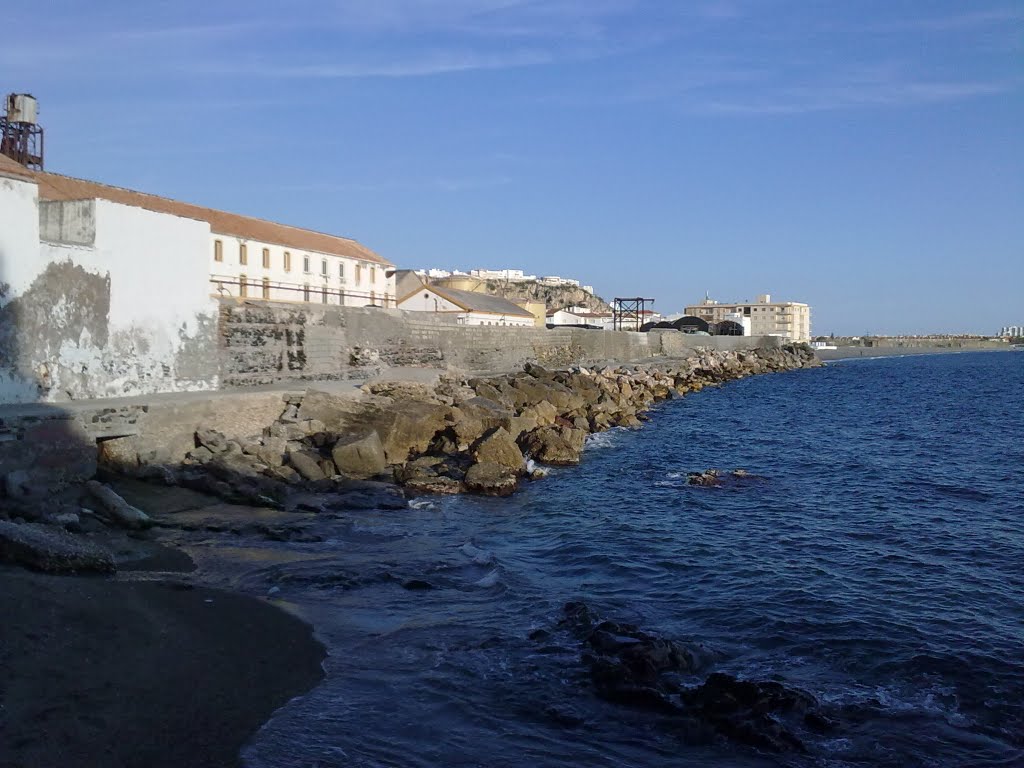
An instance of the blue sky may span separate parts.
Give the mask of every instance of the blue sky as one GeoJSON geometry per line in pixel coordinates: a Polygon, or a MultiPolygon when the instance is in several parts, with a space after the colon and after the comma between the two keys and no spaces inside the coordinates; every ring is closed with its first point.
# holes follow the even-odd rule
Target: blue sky
{"type": "Polygon", "coordinates": [[[402,267],[509,267],[579,278],[605,297],[647,295],[666,313],[705,295],[733,302],[762,294],[812,303],[814,333],[995,332],[1000,325],[1024,322],[1024,8],[1020,0],[799,2],[784,0],[290,0],[135,2],[42,2],[6,8],[7,29],[32,30],[0,46],[0,89],[35,93],[47,133],[47,169],[357,238],[402,267]]]}

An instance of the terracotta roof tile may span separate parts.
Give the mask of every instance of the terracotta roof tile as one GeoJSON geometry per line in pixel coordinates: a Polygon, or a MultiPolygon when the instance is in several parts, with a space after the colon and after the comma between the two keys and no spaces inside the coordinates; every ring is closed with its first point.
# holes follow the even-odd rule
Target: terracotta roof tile
{"type": "MultiPolygon", "coordinates": [[[[354,240],[173,200],[149,194],[46,172],[27,173],[38,182],[40,199],[54,201],[97,198],[161,213],[208,222],[213,233],[263,242],[294,249],[347,257],[389,266],[393,264],[354,240]]],[[[15,162],[17,168],[27,171],[15,162]]]]}
{"type": "Polygon", "coordinates": [[[33,172],[23,166],[14,160],[4,155],[0,154],[0,176],[5,176],[30,179],[33,178],[33,172]]]}

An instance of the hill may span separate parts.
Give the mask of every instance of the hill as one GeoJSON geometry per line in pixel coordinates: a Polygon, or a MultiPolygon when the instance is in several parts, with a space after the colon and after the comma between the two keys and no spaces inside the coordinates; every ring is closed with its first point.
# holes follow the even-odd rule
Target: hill
{"type": "Polygon", "coordinates": [[[574,306],[585,306],[588,310],[596,312],[611,312],[612,308],[604,299],[577,286],[565,285],[548,285],[533,281],[518,282],[498,280],[485,280],[483,286],[488,294],[503,297],[511,300],[524,299],[544,302],[549,312],[574,306]]]}

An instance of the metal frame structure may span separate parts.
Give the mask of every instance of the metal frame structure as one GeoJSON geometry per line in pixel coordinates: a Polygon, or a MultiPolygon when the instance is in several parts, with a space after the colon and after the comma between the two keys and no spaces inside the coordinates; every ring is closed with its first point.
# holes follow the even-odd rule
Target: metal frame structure
{"type": "Polygon", "coordinates": [[[625,298],[616,297],[613,301],[613,329],[618,330],[626,330],[639,331],[644,322],[647,304],[653,304],[655,299],[641,297],[625,298]]]}
{"type": "Polygon", "coordinates": [[[5,101],[6,105],[4,114],[0,116],[0,153],[10,158],[29,169],[43,171],[44,153],[44,134],[41,126],[33,122],[13,121],[8,119],[15,94],[11,94],[5,101]]]}

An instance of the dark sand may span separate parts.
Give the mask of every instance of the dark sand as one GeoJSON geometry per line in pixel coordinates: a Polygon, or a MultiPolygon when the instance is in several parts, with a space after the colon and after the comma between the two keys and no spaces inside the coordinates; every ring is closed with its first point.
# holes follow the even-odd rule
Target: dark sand
{"type": "Polygon", "coordinates": [[[322,677],[323,650],[301,620],[256,599],[205,588],[158,582],[122,582],[101,578],[47,576],[0,566],[0,766],[34,768],[118,768],[192,768],[240,765],[238,751],[279,706],[313,687],[322,677]]]}

